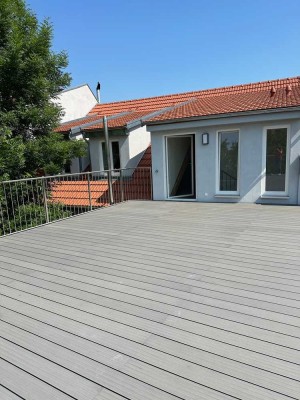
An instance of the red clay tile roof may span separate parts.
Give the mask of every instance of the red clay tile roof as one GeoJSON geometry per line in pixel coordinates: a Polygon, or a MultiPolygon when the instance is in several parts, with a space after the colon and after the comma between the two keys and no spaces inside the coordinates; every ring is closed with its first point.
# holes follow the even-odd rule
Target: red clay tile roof
{"type": "Polygon", "coordinates": [[[147,149],[145,151],[137,167],[139,168],[144,167],[151,167],[152,163],[151,146],[150,144],[147,149]]]}
{"type": "Polygon", "coordinates": [[[93,114],[86,116],[86,117],[74,120],[61,124],[57,129],[56,127],[56,132],[69,132],[71,128],[73,128],[88,123],[98,120],[100,118],[99,115],[92,115],[93,114]]]}
{"type": "MultiPolygon", "coordinates": [[[[156,110],[146,111],[141,111],[129,112],[129,113],[113,119],[108,120],[108,128],[113,128],[115,129],[124,127],[127,123],[140,119],[145,116],[156,110]]],[[[102,122],[101,122],[94,125],[84,128],[85,131],[89,131],[99,129],[103,129],[103,125],[102,122]]],[[[98,119],[101,118],[98,115],[98,119]]]]}
{"type": "Polygon", "coordinates": [[[171,110],[151,118],[145,122],[163,121],[189,118],[194,117],[202,117],[240,112],[251,111],[274,109],[298,106],[300,105],[300,85],[297,87],[293,87],[291,91],[287,91],[286,88],[277,88],[273,94],[268,90],[248,92],[235,93],[199,98],[194,101],[171,110]]]}
{"type": "MultiPolygon", "coordinates": [[[[145,151],[140,161],[131,178],[123,181],[124,200],[151,200],[151,145],[145,151]]],[[[89,207],[88,181],[86,180],[68,181],[57,181],[52,183],[51,194],[51,202],[60,204],[69,207],[89,207]]],[[[104,179],[104,180],[90,180],[91,196],[91,205],[95,208],[109,205],[108,181],[104,179]]],[[[113,193],[115,202],[121,202],[121,188],[119,180],[113,180],[113,193]]]]}
{"type": "MultiPolygon", "coordinates": [[[[94,106],[85,119],[64,124],[59,127],[57,131],[66,132],[70,127],[79,126],[87,122],[98,119],[104,116],[111,116],[124,112],[128,112],[127,115],[108,121],[108,126],[112,128],[117,128],[124,127],[129,122],[146,116],[154,111],[158,111],[168,107],[177,106],[174,110],[168,111],[151,118],[147,121],[164,121],[170,119],[184,118],[246,111],[297,106],[300,105],[300,77],[288,78],[268,81],[211,89],[168,95],[132,100],[98,104],[94,106]],[[271,90],[275,91],[274,95],[271,95],[271,90]],[[180,106],[180,103],[189,102],[180,106]]],[[[86,130],[101,129],[102,123],[86,128],[86,130]]]]}

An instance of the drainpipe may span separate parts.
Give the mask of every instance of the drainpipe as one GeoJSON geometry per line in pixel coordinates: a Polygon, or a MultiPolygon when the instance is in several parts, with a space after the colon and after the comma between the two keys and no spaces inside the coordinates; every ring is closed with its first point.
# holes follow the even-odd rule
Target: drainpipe
{"type": "Polygon", "coordinates": [[[103,125],[105,137],[106,149],[107,158],[108,172],[107,170],[108,178],[109,194],[109,198],[110,204],[113,204],[114,203],[112,186],[112,180],[111,161],[112,157],[111,156],[111,150],[109,144],[109,138],[108,131],[107,118],[105,115],[103,118],[103,125]]]}

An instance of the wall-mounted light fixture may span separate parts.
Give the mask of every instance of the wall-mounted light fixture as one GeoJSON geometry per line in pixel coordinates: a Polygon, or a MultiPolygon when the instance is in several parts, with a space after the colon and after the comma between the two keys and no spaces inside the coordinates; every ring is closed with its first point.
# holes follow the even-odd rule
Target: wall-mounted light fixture
{"type": "Polygon", "coordinates": [[[209,143],[209,134],[207,133],[203,133],[202,136],[202,145],[208,145],[209,143]]]}

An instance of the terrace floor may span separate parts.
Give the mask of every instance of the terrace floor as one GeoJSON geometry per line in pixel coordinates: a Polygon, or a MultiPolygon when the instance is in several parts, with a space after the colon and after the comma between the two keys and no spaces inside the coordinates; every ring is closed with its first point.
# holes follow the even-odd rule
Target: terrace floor
{"type": "Polygon", "coordinates": [[[228,399],[259,400],[300,399],[300,208],[277,206],[132,201],[0,239],[0,399],[52,400],[118,400],[122,399],[139,400],[224,400],[228,399]]]}

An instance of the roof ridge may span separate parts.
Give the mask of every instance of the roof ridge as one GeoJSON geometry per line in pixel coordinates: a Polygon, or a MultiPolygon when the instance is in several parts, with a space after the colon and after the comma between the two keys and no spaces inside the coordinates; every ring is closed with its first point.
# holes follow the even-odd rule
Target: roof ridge
{"type": "Polygon", "coordinates": [[[296,77],[280,78],[272,80],[261,81],[243,84],[225,86],[214,88],[202,89],[194,91],[190,91],[156,96],[145,97],[127,100],[122,100],[104,103],[100,103],[95,105],[90,112],[94,109],[100,106],[106,106],[114,104],[129,103],[129,104],[138,101],[148,100],[163,99],[169,97],[173,97],[180,96],[197,94],[210,92],[213,93],[228,89],[228,91],[237,88],[246,88],[258,86],[264,84],[269,84],[269,85],[281,82],[288,82],[292,80],[298,80],[300,84],[300,76],[294,76],[296,77]]]}

